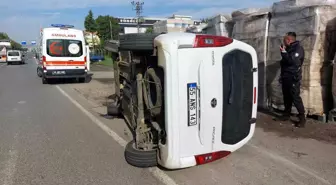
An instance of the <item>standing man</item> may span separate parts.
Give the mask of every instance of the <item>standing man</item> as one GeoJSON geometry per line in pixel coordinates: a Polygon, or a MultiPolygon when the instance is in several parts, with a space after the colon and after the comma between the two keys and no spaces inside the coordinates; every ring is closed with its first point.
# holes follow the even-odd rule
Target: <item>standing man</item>
{"type": "Polygon", "coordinates": [[[281,70],[280,82],[282,83],[283,100],[284,100],[285,109],[283,117],[283,120],[289,120],[291,112],[292,106],[294,104],[299,113],[299,121],[294,125],[297,127],[304,127],[306,122],[304,105],[301,97],[300,96],[300,88],[302,77],[302,69],[301,69],[304,59],[304,50],[299,41],[296,40],[296,32],[288,32],[284,38],[284,45],[281,45],[280,48],[282,59],[280,62],[281,70]]]}

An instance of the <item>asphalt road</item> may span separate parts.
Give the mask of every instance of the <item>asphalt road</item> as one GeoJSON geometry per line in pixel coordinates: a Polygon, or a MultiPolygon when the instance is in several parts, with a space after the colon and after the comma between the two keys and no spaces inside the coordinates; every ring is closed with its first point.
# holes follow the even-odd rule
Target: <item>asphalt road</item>
{"type": "MultiPolygon", "coordinates": [[[[181,170],[171,171],[163,171],[157,168],[143,169],[134,168],[126,163],[123,155],[125,143],[132,139],[123,120],[109,120],[99,115],[106,113],[106,108],[88,100],[81,96],[79,91],[89,88],[98,89],[103,85],[96,81],[86,84],[72,84],[42,85],[41,79],[36,76],[36,65],[33,59],[28,59],[26,65],[8,66],[0,63],[0,185],[83,185],[87,184],[94,185],[158,185],[162,184],[177,185],[297,185],[336,185],[336,146],[331,144],[305,138],[284,136],[257,128],[253,139],[246,145],[226,158],[209,164],[181,170]]],[[[104,78],[103,72],[93,74],[97,78],[104,78]]],[[[257,124],[268,124],[259,119],[257,124]]],[[[96,91],[89,91],[88,94],[95,92],[96,91]]]]}
{"type": "Polygon", "coordinates": [[[36,66],[35,61],[29,58],[26,65],[18,65],[8,66],[0,63],[0,185],[62,185],[83,185],[88,184],[93,185],[105,185],[109,184],[118,185],[126,184],[149,185],[157,185],[162,184],[148,170],[135,168],[128,165],[125,161],[123,155],[123,148],[107,134],[104,133],[97,125],[93,124],[91,119],[86,115],[58,90],[55,85],[42,85],[41,79],[36,76],[36,66]]]}

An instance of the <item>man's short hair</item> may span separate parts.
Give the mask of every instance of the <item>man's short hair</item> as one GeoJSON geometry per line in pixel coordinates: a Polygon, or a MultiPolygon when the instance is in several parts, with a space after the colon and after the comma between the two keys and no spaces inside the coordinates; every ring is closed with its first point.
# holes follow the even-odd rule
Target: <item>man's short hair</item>
{"type": "Polygon", "coordinates": [[[286,35],[289,36],[296,38],[296,33],[294,32],[287,32],[286,35]]]}

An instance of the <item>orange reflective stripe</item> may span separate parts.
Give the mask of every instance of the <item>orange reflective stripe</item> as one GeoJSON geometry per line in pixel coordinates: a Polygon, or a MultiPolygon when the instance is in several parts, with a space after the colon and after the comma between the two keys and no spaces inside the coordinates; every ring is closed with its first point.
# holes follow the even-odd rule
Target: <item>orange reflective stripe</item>
{"type": "Polygon", "coordinates": [[[44,64],[46,64],[46,66],[81,66],[79,65],[85,66],[86,62],[84,61],[48,61],[44,64]]]}

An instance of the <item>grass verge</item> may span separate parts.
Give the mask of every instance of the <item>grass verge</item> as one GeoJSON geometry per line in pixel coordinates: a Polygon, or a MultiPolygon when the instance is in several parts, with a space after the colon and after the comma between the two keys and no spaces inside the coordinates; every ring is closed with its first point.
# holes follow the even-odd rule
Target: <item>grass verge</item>
{"type": "Polygon", "coordinates": [[[109,56],[105,56],[105,60],[104,60],[100,62],[95,63],[99,65],[109,66],[113,66],[113,61],[111,57],[109,56]]]}

